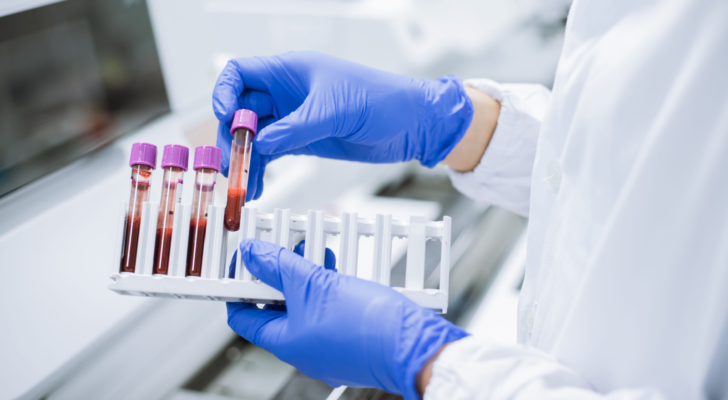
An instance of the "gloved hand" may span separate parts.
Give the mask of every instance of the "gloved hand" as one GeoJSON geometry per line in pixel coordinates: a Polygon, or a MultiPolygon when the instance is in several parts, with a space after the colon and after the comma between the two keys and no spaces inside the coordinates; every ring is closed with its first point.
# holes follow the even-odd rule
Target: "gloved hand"
{"type": "MultiPolygon", "coordinates": [[[[338,271],[335,267],[336,259],[335,255],[331,249],[327,248],[325,249],[324,264],[324,269],[336,272],[338,271]]],[[[228,278],[235,279],[235,265],[237,258],[237,249],[233,254],[228,271],[228,278]]],[[[293,252],[299,256],[303,257],[305,253],[305,240],[302,240],[294,247],[293,252]]],[[[263,309],[282,311],[287,311],[287,307],[284,305],[276,305],[266,304],[263,309]]]]}
{"type": "Polygon", "coordinates": [[[444,159],[468,129],[473,115],[473,106],[459,79],[451,74],[434,81],[385,72],[316,52],[293,52],[275,56],[232,59],[218,78],[213,95],[213,109],[219,121],[217,145],[222,149],[223,174],[227,176],[231,140],[230,125],[235,111],[242,108],[252,109],[259,117],[259,133],[254,141],[247,198],[258,198],[262,193],[262,176],[267,163],[285,154],[303,154],[336,159],[375,163],[392,163],[418,159],[423,166],[432,167],[444,159]]]}
{"type": "MultiPolygon", "coordinates": [[[[336,272],[338,271],[335,267],[336,263],[336,258],[334,252],[330,249],[326,247],[324,258],[324,268],[336,272]]],[[[229,267],[228,272],[228,278],[235,278],[235,265],[237,258],[237,249],[233,254],[229,267]]],[[[298,244],[294,246],[293,252],[299,256],[303,257],[305,253],[305,240],[301,240],[298,244]]]]}
{"type": "Polygon", "coordinates": [[[247,267],[254,276],[283,293],[286,299],[287,312],[259,308],[254,305],[245,303],[228,303],[228,324],[237,333],[254,344],[270,352],[312,378],[319,379],[332,386],[373,387],[403,395],[407,399],[419,399],[415,387],[415,377],[426,361],[440,349],[442,345],[466,337],[467,333],[430,310],[419,307],[403,295],[386,286],[327,270],[308,261],[296,254],[273,244],[252,239],[241,242],[239,250],[247,267]]]}

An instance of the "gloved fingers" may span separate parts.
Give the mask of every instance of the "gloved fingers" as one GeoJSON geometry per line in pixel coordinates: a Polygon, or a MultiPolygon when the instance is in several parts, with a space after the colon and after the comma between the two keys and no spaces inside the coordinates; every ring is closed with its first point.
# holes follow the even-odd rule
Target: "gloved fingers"
{"type": "MultiPolygon", "coordinates": [[[[254,200],[258,200],[262,195],[264,187],[264,174],[265,173],[261,172],[257,175],[256,180],[256,189],[254,193],[251,201],[254,200]]],[[[248,198],[247,195],[246,198],[248,198]]]]}
{"type": "Polygon", "coordinates": [[[332,249],[326,248],[325,251],[324,268],[328,270],[333,270],[334,272],[338,272],[335,266],[336,266],[336,258],[334,253],[332,249]]]}
{"type": "MultiPolygon", "coordinates": [[[[236,72],[240,78],[244,83],[244,89],[249,89],[264,92],[270,92],[270,85],[277,81],[271,72],[271,60],[275,57],[265,56],[263,57],[244,57],[231,60],[228,64],[233,64],[236,72]]],[[[242,93],[242,89],[238,94],[242,93]]]]}
{"type": "Polygon", "coordinates": [[[239,249],[246,266],[250,272],[264,283],[282,292],[288,300],[288,290],[299,288],[309,280],[311,275],[318,267],[293,252],[271,243],[253,239],[245,239],[240,244],[239,249]]]}
{"type": "Polygon", "coordinates": [[[233,254],[232,258],[229,265],[228,272],[228,278],[230,279],[234,279],[235,277],[235,269],[237,258],[238,249],[233,254]]]}
{"type": "Polygon", "coordinates": [[[262,308],[265,310],[269,310],[285,312],[287,311],[287,309],[286,305],[281,305],[267,304],[262,308]]]}
{"type": "Polygon", "coordinates": [[[247,340],[259,347],[275,353],[274,349],[276,345],[281,332],[285,328],[286,318],[286,313],[274,310],[258,309],[256,305],[248,303],[227,302],[228,324],[233,331],[247,340]]]}
{"type": "Polygon", "coordinates": [[[282,291],[283,286],[279,272],[279,253],[284,249],[274,244],[252,239],[241,240],[238,251],[240,251],[245,264],[249,271],[263,282],[277,290],[282,291]]]}
{"type": "Polygon", "coordinates": [[[245,85],[237,65],[234,60],[230,60],[222,71],[217,80],[213,90],[213,110],[218,120],[222,123],[231,123],[235,112],[240,108],[239,99],[245,88],[245,85]]]}
{"type": "MultiPolygon", "coordinates": [[[[276,324],[270,322],[281,317],[280,313],[285,312],[287,308],[283,305],[268,305],[264,306],[263,310],[258,310],[256,304],[232,302],[227,302],[228,318],[228,324],[234,331],[248,340],[257,345],[253,340],[262,340],[255,337],[255,331],[251,332],[247,331],[247,324],[253,324],[258,326],[257,330],[264,330],[260,333],[265,334],[265,329],[275,329],[276,324]],[[279,314],[270,314],[275,312],[279,314]],[[258,312],[260,311],[268,311],[266,312],[258,312]]],[[[237,257],[237,249],[233,255],[229,267],[228,278],[235,279],[235,268],[237,257]]]]}
{"type": "Polygon", "coordinates": [[[391,148],[396,146],[382,145],[376,146],[357,143],[346,140],[336,137],[330,137],[312,143],[300,149],[294,150],[303,154],[332,159],[377,163],[386,162],[396,162],[397,158],[392,154],[397,150],[391,148]]]}
{"type": "Polygon", "coordinates": [[[235,277],[235,266],[237,258],[237,249],[233,254],[231,261],[228,268],[228,278],[230,279],[234,279],[235,277]]]}
{"type": "MultiPolygon", "coordinates": [[[[229,267],[228,274],[228,279],[235,279],[235,268],[237,256],[237,249],[233,254],[229,267]]],[[[262,308],[265,310],[283,311],[283,312],[287,311],[286,305],[277,305],[267,304],[262,308]]]]}
{"type": "Polygon", "coordinates": [[[397,154],[396,144],[394,140],[392,145],[384,145],[374,146],[351,142],[347,140],[336,137],[329,137],[309,144],[303,147],[278,154],[293,155],[307,155],[325,158],[350,161],[355,161],[371,163],[390,163],[395,162],[401,158],[397,154]]]}
{"type": "Polygon", "coordinates": [[[216,142],[216,146],[221,149],[221,172],[223,176],[228,177],[229,169],[232,138],[230,131],[231,126],[230,123],[219,122],[218,127],[216,142]]]}
{"type": "MultiPolygon", "coordinates": [[[[326,247],[325,255],[324,268],[330,270],[337,271],[335,267],[336,261],[334,252],[330,249],[326,247]]],[[[229,267],[228,278],[233,279],[235,278],[235,268],[237,256],[237,249],[233,255],[229,267]]],[[[285,312],[287,311],[286,305],[274,305],[268,304],[263,307],[264,310],[269,310],[285,312]]],[[[293,251],[300,256],[303,257],[305,249],[305,240],[303,240],[295,246],[293,251]]]]}
{"type": "MultiPolygon", "coordinates": [[[[325,248],[325,254],[324,265],[323,265],[325,269],[330,270],[337,272],[335,267],[336,263],[336,258],[334,253],[330,248],[325,248]]],[[[297,254],[303,258],[305,251],[305,240],[301,240],[296,246],[294,246],[293,252],[297,254]]]]}
{"type": "Polygon", "coordinates": [[[283,155],[266,156],[268,155],[261,155],[257,152],[255,143],[253,144],[251,154],[251,162],[249,171],[248,186],[248,190],[246,196],[246,201],[258,200],[262,195],[264,187],[264,177],[266,168],[269,163],[281,157],[283,155]]]}
{"type": "Polygon", "coordinates": [[[274,123],[259,131],[259,135],[256,139],[260,153],[269,155],[288,152],[305,146],[311,143],[331,136],[335,131],[334,118],[330,117],[334,105],[317,99],[318,95],[310,94],[303,103],[294,111],[274,123]]]}
{"type": "Polygon", "coordinates": [[[295,253],[302,257],[304,257],[305,251],[305,240],[301,240],[299,243],[294,246],[293,251],[295,253]]]}
{"type": "MultiPolygon", "coordinates": [[[[240,107],[254,111],[260,120],[265,117],[275,117],[277,113],[274,101],[270,94],[255,90],[245,90],[240,97],[239,104],[242,106],[240,107]]],[[[259,125],[258,129],[261,129],[259,125]]]]}
{"type": "Polygon", "coordinates": [[[259,117],[257,126],[258,132],[259,132],[266,127],[275,122],[279,119],[278,118],[274,116],[269,116],[265,117],[259,117]]]}
{"type": "Polygon", "coordinates": [[[271,80],[269,71],[265,66],[262,60],[254,57],[252,58],[242,58],[229,61],[217,79],[213,92],[213,110],[219,121],[226,123],[231,123],[235,112],[242,107],[241,96],[246,89],[262,91],[267,91],[268,89],[266,82],[271,80]]]}
{"type": "Polygon", "coordinates": [[[266,164],[266,160],[257,151],[257,146],[253,143],[251,151],[246,197],[246,203],[256,198],[259,198],[262,193],[263,188],[261,184],[263,176],[265,172],[266,164]]]}
{"type": "Polygon", "coordinates": [[[399,158],[396,152],[396,147],[397,143],[393,142],[391,146],[371,146],[358,143],[353,143],[337,137],[328,137],[311,143],[305,146],[276,154],[276,156],[291,155],[307,155],[325,158],[350,161],[355,161],[375,163],[385,163],[396,162],[399,158]]]}

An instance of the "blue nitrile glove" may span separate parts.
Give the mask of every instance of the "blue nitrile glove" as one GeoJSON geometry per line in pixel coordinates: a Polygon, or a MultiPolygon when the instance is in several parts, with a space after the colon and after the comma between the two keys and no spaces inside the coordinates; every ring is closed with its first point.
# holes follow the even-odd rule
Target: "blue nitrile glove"
{"type": "MultiPolygon", "coordinates": [[[[334,252],[331,249],[327,248],[325,249],[324,266],[325,269],[335,271],[333,272],[338,272],[335,267],[336,259],[334,252]]],[[[235,265],[237,258],[237,249],[233,254],[229,267],[228,278],[235,278],[235,265]]],[[[305,240],[302,240],[294,247],[293,252],[303,257],[305,253],[305,240]]],[[[282,311],[286,311],[287,309],[285,305],[272,305],[268,304],[263,307],[267,309],[282,311]]]]}
{"type": "MultiPolygon", "coordinates": [[[[336,263],[336,258],[334,253],[331,249],[327,248],[325,249],[324,264],[324,268],[336,272],[338,272],[335,267],[336,263]]],[[[235,265],[237,258],[237,249],[233,254],[229,267],[229,272],[228,277],[232,279],[235,277],[235,265]]],[[[293,252],[303,257],[305,253],[305,240],[301,240],[296,246],[294,246],[293,252]]]]}
{"type": "Polygon", "coordinates": [[[270,352],[312,378],[319,379],[332,386],[373,387],[403,395],[407,399],[419,399],[415,387],[415,377],[427,360],[445,344],[466,337],[467,333],[430,310],[422,308],[392,288],[350,276],[342,275],[315,265],[296,254],[271,243],[248,239],[240,243],[240,250],[245,264],[253,275],[284,294],[287,306],[287,312],[258,308],[254,305],[245,303],[228,303],[228,323],[234,331],[254,344],[270,352]]]}
{"type": "Polygon", "coordinates": [[[303,154],[329,158],[375,163],[392,163],[418,159],[423,166],[432,167],[445,158],[466,132],[473,117],[473,106],[459,79],[451,74],[435,80],[419,79],[382,71],[317,52],[293,52],[275,56],[232,59],[218,78],[213,95],[213,108],[219,122],[217,145],[222,149],[223,174],[227,175],[231,142],[230,125],[235,111],[242,108],[250,109],[259,115],[258,134],[254,141],[247,198],[258,198],[262,193],[262,176],[267,162],[286,154],[303,154]]]}

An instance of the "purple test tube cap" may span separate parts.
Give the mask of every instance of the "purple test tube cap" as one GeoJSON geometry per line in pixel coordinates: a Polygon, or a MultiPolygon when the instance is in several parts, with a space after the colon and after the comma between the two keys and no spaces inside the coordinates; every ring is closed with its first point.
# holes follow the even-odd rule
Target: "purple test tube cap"
{"type": "Polygon", "coordinates": [[[173,144],[164,146],[163,156],[161,164],[161,168],[172,167],[176,167],[181,168],[186,171],[188,170],[189,153],[189,149],[184,146],[173,144]]]}
{"type": "Polygon", "coordinates": [[[194,170],[197,170],[201,168],[208,168],[216,170],[218,172],[220,172],[221,166],[221,151],[218,147],[212,146],[200,146],[195,149],[194,165],[193,166],[194,170]]]}
{"type": "Polygon", "coordinates": [[[132,145],[130,160],[129,164],[130,166],[139,165],[146,165],[154,169],[156,168],[157,147],[149,143],[139,142],[132,145]]]}
{"type": "Polygon", "coordinates": [[[258,117],[256,113],[251,110],[246,109],[242,109],[236,111],[234,115],[231,128],[231,134],[234,134],[235,129],[244,128],[249,129],[253,134],[253,135],[257,134],[257,125],[258,117]]]}

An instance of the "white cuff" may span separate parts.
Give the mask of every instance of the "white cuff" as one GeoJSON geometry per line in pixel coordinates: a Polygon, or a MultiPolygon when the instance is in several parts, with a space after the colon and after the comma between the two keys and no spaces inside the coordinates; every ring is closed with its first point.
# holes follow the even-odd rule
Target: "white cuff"
{"type": "Polygon", "coordinates": [[[470,336],[450,344],[440,355],[433,366],[433,374],[425,391],[424,400],[463,400],[486,399],[490,400],[543,398],[544,399],[595,399],[599,397],[588,383],[572,370],[560,364],[547,354],[537,349],[520,345],[508,346],[501,346],[490,344],[474,336],[470,336]]]}
{"type": "Polygon", "coordinates": [[[498,400],[513,399],[576,400],[665,400],[664,396],[652,388],[623,388],[607,393],[599,393],[581,376],[574,370],[560,363],[550,355],[535,348],[521,345],[501,346],[488,343],[474,336],[470,336],[452,343],[440,354],[433,366],[432,376],[424,394],[424,400],[498,400]]]}
{"type": "Polygon", "coordinates": [[[446,167],[454,186],[468,197],[498,205],[524,216],[528,216],[531,177],[537,142],[541,124],[550,96],[549,90],[540,85],[528,84],[499,84],[488,79],[466,80],[464,84],[484,92],[499,102],[501,106],[500,113],[495,131],[481,161],[473,171],[462,173],[446,167]]]}

